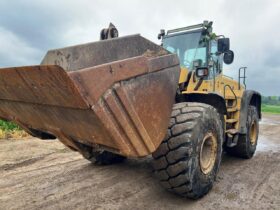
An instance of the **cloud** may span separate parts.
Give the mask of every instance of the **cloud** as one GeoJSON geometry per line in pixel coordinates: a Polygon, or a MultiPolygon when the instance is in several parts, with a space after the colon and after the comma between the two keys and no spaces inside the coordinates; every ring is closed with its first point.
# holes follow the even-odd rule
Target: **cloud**
{"type": "Polygon", "coordinates": [[[29,64],[36,63],[43,53],[38,49],[34,48],[31,47],[27,44],[21,39],[11,32],[5,29],[0,27],[0,41],[1,45],[0,50],[0,63],[1,67],[10,66],[28,65],[29,64]]]}
{"type": "Polygon", "coordinates": [[[39,0],[19,0],[15,1],[0,0],[0,25],[1,29],[0,40],[0,66],[11,66],[25,64],[39,64],[46,50],[98,40],[100,29],[106,27],[112,21],[118,28],[121,35],[140,33],[145,37],[159,44],[156,38],[160,28],[170,29],[198,23],[204,20],[214,20],[214,30],[219,34],[223,34],[231,38],[231,46],[235,53],[235,60],[233,64],[225,67],[225,73],[236,78],[239,66],[248,66],[248,88],[257,90],[266,95],[280,95],[280,84],[277,80],[280,76],[279,61],[278,57],[280,46],[280,31],[279,27],[280,13],[280,2],[276,0],[215,0],[208,2],[201,0],[192,1],[188,0],[178,0],[174,1],[166,0],[157,1],[145,0],[122,0],[114,1],[92,0],[39,0]]]}

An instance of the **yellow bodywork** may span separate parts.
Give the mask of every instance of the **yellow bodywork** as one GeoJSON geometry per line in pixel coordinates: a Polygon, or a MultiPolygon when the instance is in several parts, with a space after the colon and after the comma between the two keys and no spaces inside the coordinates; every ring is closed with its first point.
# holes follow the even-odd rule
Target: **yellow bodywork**
{"type": "MultiPolygon", "coordinates": [[[[216,75],[215,74],[215,78],[209,79],[204,79],[199,87],[196,91],[195,88],[200,79],[195,76],[194,71],[193,71],[187,86],[182,92],[184,94],[188,94],[197,93],[202,94],[215,93],[221,96],[225,99],[227,108],[228,114],[225,118],[226,124],[231,122],[233,129],[238,130],[239,125],[240,113],[241,101],[243,93],[245,89],[243,85],[240,85],[240,90],[239,87],[238,82],[229,77],[225,76],[222,72],[216,75]]],[[[180,76],[179,83],[180,84],[186,81],[189,70],[184,67],[181,67],[181,72],[180,76]]],[[[229,132],[228,130],[224,132],[229,132]]]]}
{"type": "Polygon", "coordinates": [[[188,73],[189,72],[187,68],[181,66],[181,70],[179,80],[179,84],[184,83],[186,81],[188,73]]]}

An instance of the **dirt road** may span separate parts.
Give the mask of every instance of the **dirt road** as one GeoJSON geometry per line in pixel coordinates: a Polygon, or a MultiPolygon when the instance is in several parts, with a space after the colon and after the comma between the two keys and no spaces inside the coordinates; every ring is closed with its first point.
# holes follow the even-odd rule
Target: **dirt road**
{"type": "Polygon", "coordinates": [[[280,116],[266,115],[261,123],[258,150],[254,158],[250,160],[245,160],[234,158],[224,155],[218,178],[212,191],[202,199],[195,201],[181,198],[171,194],[162,189],[153,177],[148,158],[141,160],[129,160],[122,164],[104,167],[91,165],[88,161],[83,159],[78,153],[72,152],[57,141],[43,141],[35,139],[21,140],[0,140],[0,209],[123,209],[280,209],[280,116]]]}

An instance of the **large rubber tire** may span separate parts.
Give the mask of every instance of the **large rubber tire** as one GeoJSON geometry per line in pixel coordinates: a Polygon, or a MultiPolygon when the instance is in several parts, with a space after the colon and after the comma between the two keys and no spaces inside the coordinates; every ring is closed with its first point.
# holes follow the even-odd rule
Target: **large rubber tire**
{"type": "Polygon", "coordinates": [[[223,139],[223,133],[222,122],[220,116],[215,108],[209,105],[199,103],[183,102],[174,105],[169,127],[166,137],[157,150],[153,154],[153,160],[152,164],[156,175],[163,187],[172,192],[188,198],[197,199],[203,196],[211,189],[220,165],[221,159],[223,139]],[[216,149],[214,153],[213,164],[211,170],[207,173],[203,172],[200,160],[202,144],[203,146],[205,137],[210,133],[212,133],[216,139],[216,149]]]}
{"type": "Polygon", "coordinates": [[[255,106],[249,106],[248,109],[247,121],[246,125],[247,129],[247,134],[245,135],[239,135],[238,141],[236,146],[234,147],[229,147],[225,148],[226,152],[231,155],[237,157],[248,159],[252,158],[255,153],[257,145],[259,129],[259,119],[257,110],[255,106]],[[251,130],[253,123],[256,127],[252,130],[252,128],[251,130]],[[254,134],[253,136],[253,131],[254,129],[254,134]],[[255,139],[252,139],[252,135],[253,137],[255,139]]]}

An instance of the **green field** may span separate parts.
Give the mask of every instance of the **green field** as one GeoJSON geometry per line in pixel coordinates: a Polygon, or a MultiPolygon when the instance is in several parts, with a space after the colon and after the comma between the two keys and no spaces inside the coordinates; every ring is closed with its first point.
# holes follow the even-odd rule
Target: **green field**
{"type": "Polygon", "coordinates": [[[262,104],[262,112],[269,113],[280,114],[280,106],[276,105],[268,105],[262,104]]]}

